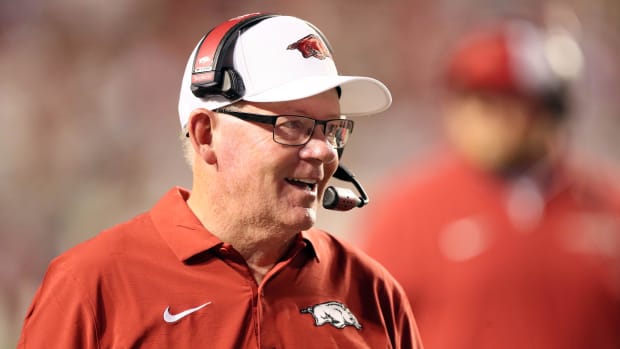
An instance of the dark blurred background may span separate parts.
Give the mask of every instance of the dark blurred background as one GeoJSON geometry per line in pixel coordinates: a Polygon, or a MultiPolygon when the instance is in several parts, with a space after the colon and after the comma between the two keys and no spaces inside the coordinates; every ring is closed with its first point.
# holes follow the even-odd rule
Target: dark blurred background
{"type": "MultiPolygon", "coordinates": [[[[585,60],[584,74],[575,85],[576,108],[572,123],[574,150],[616,165],[620,163],[620,0],[568,0],[556,2],[500,0],[321,0],[301,2],[282,0],[229,1],[115,0],[101,1],[55,0],[0,1],[0,348],[15,347],[25,312],[50,260],[61,252],[107,228],[147,209],[173,185],[190,186],[190,171],[185,165],[178,140],[179,127],[176,106],[182,71],[192,48],[209,28],[230,17],[258,10],[298,16],[315,23],[331,41],[340,73],[375,76],[392,90],[394,104],[379,117],[357,118],[356,130],[342,159],[363,183],[371,198],[399,165],[425,151],[435,142],[438,130],[436,79],[445,47],[455,34],[471,23],[506,12],[537,16],[563,23],[581,43],[585,60]]],[[[355,220],[365,213],[363,209],[342,213],[320,211],[318,226],[356,243],[355,220]]]]}

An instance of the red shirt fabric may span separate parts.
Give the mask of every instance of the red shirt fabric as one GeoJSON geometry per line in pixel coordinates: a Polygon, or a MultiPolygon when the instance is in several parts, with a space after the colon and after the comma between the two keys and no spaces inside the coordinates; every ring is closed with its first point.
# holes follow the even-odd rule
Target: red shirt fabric
{"type": "Polygon", "coordinates": [[[173,188],[150,211],[112,228],[73,248],[53,260],[26,316],[18,348],[270,348],[421,348],[415,322],[403,290],[380,265],[355,248],[322,231],[312,230],[300,233],[289,253],[280,260],[258,286],[241,255],[230,245],[222,242],[203,227],[185,203],[189,193],[182,188],[173,188]]]}
{"type": "MultiPolygon", "coordinates": [[[[599,180],[599,174],[590,175],[565,168],[551,185],[548,194],[541,196],[523,181],[506,182],[475,169],[452,153],[433,154],[433,162],[411,168],[403,178],[391,178],[392,188],[369,209],[362,234],[364,249],[386,267],[404,287],[411,302],[425,347],[432,349],[454,348],[463,349],[511,348],[574,349],[580,348],[620,349],[620,209],[618,188],[599,180]]],[[[603,170],[593,167],[592,172],[603,170]]]]}

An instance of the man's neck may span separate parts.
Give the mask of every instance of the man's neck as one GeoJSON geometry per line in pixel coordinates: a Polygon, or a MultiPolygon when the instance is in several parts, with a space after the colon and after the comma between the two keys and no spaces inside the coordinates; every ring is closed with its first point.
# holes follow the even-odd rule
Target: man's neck
{"type": "Polygon", "coordinates": [[[259,284],[264,276],[289,249],[298,232],[290,232],[278,227],[258,224],[249,224],[230,218],[224,218],[224,214],[218,213],[216,209],[210,207],[200,195],[190,194],[187,204],[206,229],[222,241],[231,245],[245,260],[259,284]]]}

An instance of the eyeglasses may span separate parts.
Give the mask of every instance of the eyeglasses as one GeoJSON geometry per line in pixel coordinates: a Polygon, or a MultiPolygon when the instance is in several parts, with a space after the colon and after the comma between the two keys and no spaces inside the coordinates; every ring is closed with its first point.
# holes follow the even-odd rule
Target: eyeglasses
{"type": "Polygon", "coordinates": [[[353,130],[354,122],[348,119],[317,120],[306,116],[298,115],[266,115],[224,110],[218,108],[215,112],[231,115],[244,120],[273,125],[273,139],[276,143],[293,146],[307,144],[311,138],[317,124],[323,126],[323,130],[327,143],[336,148],[343,148],[353,130]]]}

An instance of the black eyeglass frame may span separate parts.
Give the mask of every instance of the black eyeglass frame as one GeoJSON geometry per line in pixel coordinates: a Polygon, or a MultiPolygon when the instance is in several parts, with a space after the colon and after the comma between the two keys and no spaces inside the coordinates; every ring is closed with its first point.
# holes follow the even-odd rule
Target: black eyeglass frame
{"type": "MultiPolygon", "coordinates": [[[[347,127],[349,135],[353,132],[354,125],[354,121],[349,119],[337,119],[319,120],[303,115],[287,114],[269,115],[250,113],[235,111],[231,111],[223,109],[215,109],[214,112],[230,115],[246,121],[250,121],[265,124],[273,125],[272,138],[276,143],[288,146],[299,146],[307,144],[311,139],[317,124],[323,126],[323,131],[325,135],[327,123],[335,121],[344,122],[351,127],[347,127]],[[289,144],[276,140],[275,128],[277,119],[280,117],[292,117],[290,116],[303,118],[311,120],[314,122],[313,128],[305,141],[301,143],[289,144]]],[[[331,144],[337,149],[343,149],[348,139],[348,135],[345,143],[339,146],[331,144]]]]}

